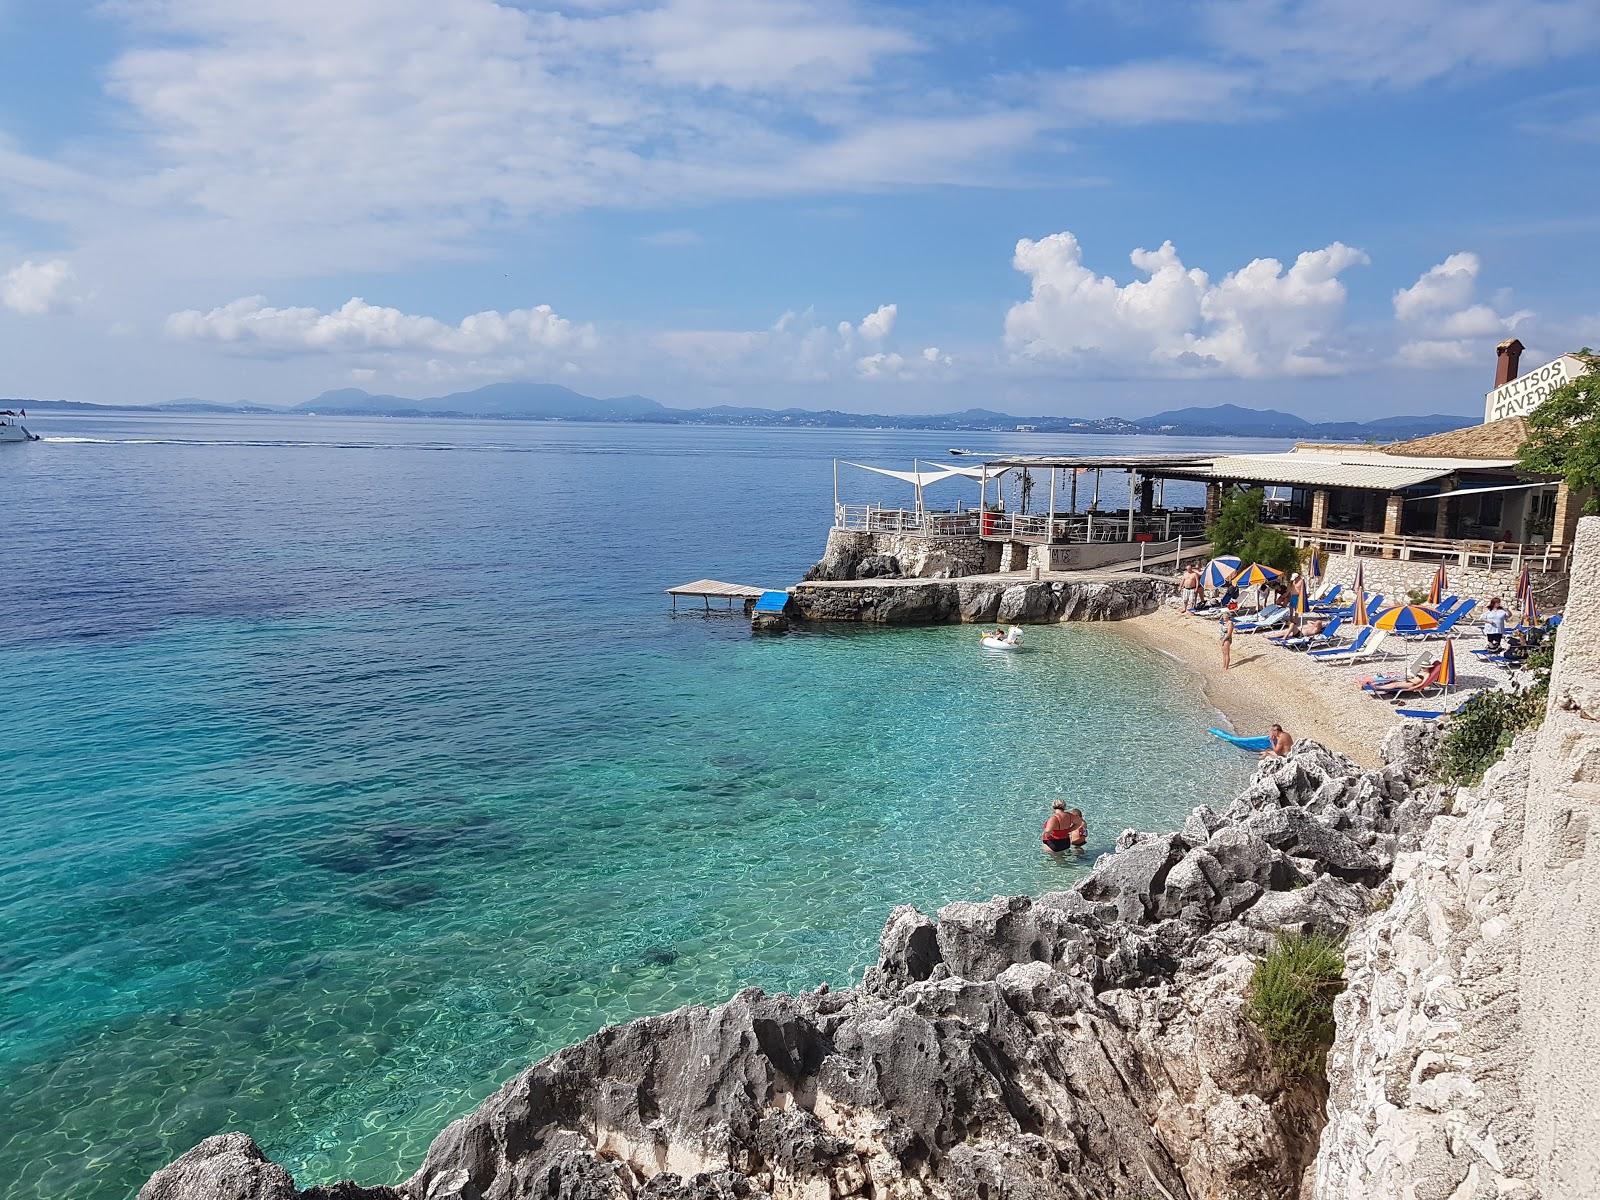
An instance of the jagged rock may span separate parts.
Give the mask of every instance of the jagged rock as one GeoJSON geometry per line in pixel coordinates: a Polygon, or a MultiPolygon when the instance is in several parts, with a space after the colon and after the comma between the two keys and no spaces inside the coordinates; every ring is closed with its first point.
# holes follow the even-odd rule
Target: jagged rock
{"type": "Polygon", "coordinates": [[[905,574],[897,557],[891,554],[869,554],[860,559],[855,568],[855,578],[862,579],[887,578],[901,578],[905,574]]]}
{"type": "Polygon", "coordinates": [[[867,989],[881,995],[888,995],[901,990],[906,984],[928,979],[942,960],[935,923],[911,906],[901,905],[893,910],[880,936],[878,964],[870,970],[863,984],[867,989]]]}
{"type": "Polygon", "coordinates": [[[1159,896],[1169,872],[1189,849],[1180,834],[1167,834],[1148,837],[1097,861],[1091,875],[1074,889],[1086,899],[1102,905],[1118,920],[1135,923],[1157,916],[1160,908],[1159,896]]]}
{"type": "MultiPolygon", "coordinates": [[[[1081,620],[1115,620],[1153,610],[1174,585],[1164,581],[1138,576],[1102,583],[1021,580],[1007,577],[951,580],[920,576],[899,581],[878,580],[856,586],[838,583],[803,582],[790,592],[795,611],[805,619],[912,625],[957,622],[1045,623],[1081,620]]],[[[849,576],[818,575],[815,579],[856,579],[854,564],[849,576]]]]}
{"type": "Polygon", "coordinates": [[[207,1138],[151,1178],[138,1193],[138,1200],[295,1200],[299,1195],[288,1172],[266,1158],[253,1139],[241,1133],[230,1133],[207,1138]]]}
{"type": "Polygon", "coordinates": [[[1371,854],[1346,835],[1320,822],[1300,809],[1284,808],[1254,815],[1244,823],[1244,828],[1277,849],[1283,850],[1298,858],[1310,859],[1333,873],[1343,876],[1369,877],[1379,866],[1371,854]]]}

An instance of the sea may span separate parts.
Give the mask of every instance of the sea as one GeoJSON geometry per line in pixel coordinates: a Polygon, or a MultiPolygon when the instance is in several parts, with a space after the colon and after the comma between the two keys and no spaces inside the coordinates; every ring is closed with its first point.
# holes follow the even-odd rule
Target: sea
{"type": "MultiPolygon", "coordinates": [[[[714,1004],[745,986],[798,990],[859,981],[890,909],[1069,888],[1124,827],[1173,828],[1192,805],[1233,795],[1250,760],[1205,732],[1216,719],[1193,678],[1156,653],[1093,624],[1030,629],[1017,655],[984,654],[974,628],[814,628],[756,638],[741,617],[670,610],[664,588],[703,576],[776,588],[795,583],[820,555],[832,513],[834,460],[896,468],[947,460],[953,443],[984,453],[1279,448],[1280,442],[320,417],[34,412],[35,444],[0,446],[0,738],[0,1192],[13,1200],[127,1200],[151,1172],[211,1133],[246,1130],[305,1187],[345,1177],[388,1184],[414,1171],[434,1134],[528,1064],[606,1024],[687,1004],[714,1004]],[[1056,795],[1085,811],[1093,836],[1082,859],[1043,855],[1037,832],[1056,795]]],[[[906,484],[846,465],[839,474],[846,501],[910,502],[906,484]]],[[[959,479],[929,487],[929,504],[972,503],[977,485],[959,479]]]]}

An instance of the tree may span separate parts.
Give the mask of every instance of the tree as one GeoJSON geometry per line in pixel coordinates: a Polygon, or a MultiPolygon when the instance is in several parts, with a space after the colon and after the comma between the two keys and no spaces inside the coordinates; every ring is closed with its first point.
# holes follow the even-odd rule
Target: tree
{"type": "Polygon", "coordinates": [[[1299,569],[1300,555],[1292,540],[1280,530],[1261,522],[1264,493],[1260,488],[1234,493],[1224,496],[1216,522],[1206,529],[1214,555],[1235,554],[1246,563],[1259,563],[1289,573],[1299,569]]]}
{"type": "Polygon", "coordinates": [[[1600,482],[1600,360],[1591,357],[1586,373],[1556,389],[1526,417],[1530,435],[1519,452],[1519,467],[1531,473],[1560,476],[1573,492],[1591,491],[1584,510],[1589,513],[1600,512],[1600,482]]]}

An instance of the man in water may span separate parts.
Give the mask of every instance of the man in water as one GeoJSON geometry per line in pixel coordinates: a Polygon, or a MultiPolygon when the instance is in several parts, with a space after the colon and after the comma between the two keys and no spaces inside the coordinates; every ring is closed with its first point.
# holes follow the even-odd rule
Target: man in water
{"type": "Polygon", "coordinates": [[[1191,564],[1183,576],[1181,585],[1182,589],[1182,611],[1187,613],[1193,610],[1198,604],[1200,583],[1200,570],[1191,564]]]}
{"type": "Polygon", "coordinates": [[[1274,724],[1270,727],[1269,736],[1269,748],[1260,752],[1259,757],[1263,759],[1270,757],[1287,757],[1289,751],[1293,744],[1293,738],[1278,724],[1274,724]]]}
{"type": "Polygon", "coordinates": [[[1048,851],[1057,852],[1083,846],[1087,839],[1087,826],[1080,810],[1074,809],[1067,811],[1064,800],[1058,799],[1053,802],[1052,811],[1043,828],[1042,841],[1048,851]]]}

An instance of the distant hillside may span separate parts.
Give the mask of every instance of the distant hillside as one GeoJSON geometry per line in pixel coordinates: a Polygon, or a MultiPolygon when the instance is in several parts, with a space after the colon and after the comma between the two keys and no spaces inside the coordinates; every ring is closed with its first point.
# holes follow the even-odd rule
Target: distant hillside
{"type": "MultiPolygon", "coordinates": [[[[780,409],[722,405],[699,408],[671,408],[642,395],[597,399],[559,385],[525,382],[505,382],[435,397],[415,398],[370,393],[358,388],[331,389],[287,411],[305,414],[397,417],[453,417],[504,420],[554,420],[709,425],[940,430],[954,432],[1067,432],[1084,434],[1260,437],[1339,441],[1393,441],[1457,429],[1475,423],[1470,417],[1443,414],[1387,417],[1369,422],[1311,422],[1287,412],[1251,409],[1231,404],[1170,410],[1139,419],[1113,417],[1019,416],[978,408],[942,414],[863,414],[834,410],[780,409]]],[[[226,405],[187,399],[143,408],[154,411],[280,413],[286,411],[254,405],[226,405]]],[[[66,402],[18,401],[80,410],[125,411],[130,407],[66,402]]]]}

